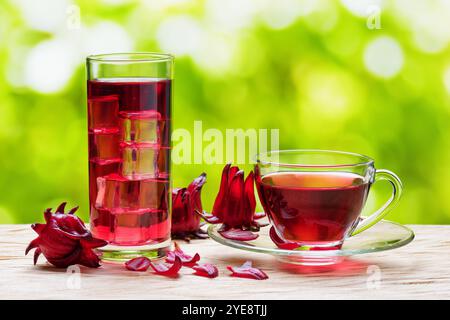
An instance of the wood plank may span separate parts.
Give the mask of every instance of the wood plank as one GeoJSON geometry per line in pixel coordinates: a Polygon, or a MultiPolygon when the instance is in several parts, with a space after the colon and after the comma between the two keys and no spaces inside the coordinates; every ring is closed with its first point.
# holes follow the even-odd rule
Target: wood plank
{"type": "Polygon", "coordinates": [[[221,274],[219,278],[209,279],[192,275],[190,269],[183,267],[182,276],[176,280],[155,275],[150,272],[140,273],[127,271],[120,265],[105,264],[99,269],[80,268],[81,273],[75,275],[65,270],[56,269],[45,263],[42,256],[37,266],[33,266],[31,254],[24,256],[25,247],[35,236],[29,225],[0,225],[0,288],[0,299],[7,299],[436,299],[450,299],[450,226],[434,226],[414,225],[410,227],[416,232],[416,238],[411,244],[396,250],[364,255],[351,259],[335,267],[319,268],[294,267],[285,265],[270,256],[242,251],[222,246],[211,240],[197,240],[187,244],[182,244],[183,249],[189,253],[199,252],[203,262],[209,262],[218,265],[221,274]],[[239,265],[246,260],[252,260],[256,266],[267,272],[270,278],[264,281],[234,278],[229,276],[226,265],[239,265]]]}

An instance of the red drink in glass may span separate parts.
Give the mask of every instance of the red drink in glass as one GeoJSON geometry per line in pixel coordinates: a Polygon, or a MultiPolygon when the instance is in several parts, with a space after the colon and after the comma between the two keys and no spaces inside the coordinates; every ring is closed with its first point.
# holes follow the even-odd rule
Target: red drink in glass
{"type": "Polygon", "coordinates": [[[341,172],[282,172],[269,174],[263,177],[257,183],[262,204],[274,225],[278,226],[277,230],[282,238],[291,241],[303,243],[308,242],[322,243],[337,242],[343,239],[358,218],[365,203],[369,188],[369,183],[362,177],[356,174],[341,172]]]}
{"type": "Polygon", "coordinates": [[[104,250],[104,258],[114,260],[124,260],[132,256],[130,252],[151,257],[159,257],[165,254],[165,250],[170,242],[170,177],[171,89],[172,79],[122,76],[115,77],[88,79],[88,125],[89,147],[89,194],[91,230],[94,236],[109,241],[111,250],[104,250]],[[120,255],[120,251],[127,251],[126,255],[120,255]]]}

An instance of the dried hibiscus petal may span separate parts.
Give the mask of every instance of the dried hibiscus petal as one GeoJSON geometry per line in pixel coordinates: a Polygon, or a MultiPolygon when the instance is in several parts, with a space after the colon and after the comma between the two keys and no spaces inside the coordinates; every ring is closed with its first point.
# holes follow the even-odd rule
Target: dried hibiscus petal
{"type": "Polygon", "coordinates": [[[206,263],[207,264],[200,264],[193,266],[193,268],[195,271],[195,273],[193,274],[197,275],[212,278],[218,277],[219,273],[218,269],[215,265],[206,263]]]}
{"type": "Polygon", "coordinates": [[[178,257],[181,261],[183,266],[191,267],[195,265],[200,259],[200,255],[197,253],[193,256],[191,256],[187,254],[182,251],[177,242],[174,242],[175,249],[172,251],[168,252],[166,259],[166,262],[173,263],[175,262],[176,257],[178,257]]]}
{"type": "Polygon", "coordinates": [[[146,257],[137,257],[126,262],[125,265],[126,268],[131,271],[138,271],[142,272],[147,271],[150,266],[151,260],[146,257]]]}
{"type": "Polygon", "coordinates": [[[209,223],[214,224],[220,223],[221,220],[218,217],[211,214],[208,214],[204,212],[202,213],[198,211],[196,211],[205,221],[209,223]]]}
{"type": "Polygon", "coordinates": [[[172,191],[172,227],[171,231],[173,239],[183,239],[188,241],[192,238],[197,238],[204,239],[208,237],[206,232],[201,229],[200,218],[196,211],[202,212],[201,190],[206,181],[206,173],[203,173],[191,182],[187,188],[177,188],[172,191]]]}
{"type": "Polygon", "coordinates": [[[178,273],[182,266],[182,261],[177,255],[174,260],[173,264],[170,265],[162,262],[158,263],[154,263],[150,262],[150,266],[157,274],[166,276],[170,277],[174,277],[178,276],[178,273]]]}
{"type": "Polygon", "coordinates": [[[81,219],[74,214],[78,208],[77,206],[66,213],[64,212],[66,203],[61,203],[53,214],[50,208],[44,212],[45,224],[32,224],[32,229],[38,234],[37,238],[30,242],[25,252],[26,255],[31,249],[36,248],[34,255],[34,264],[36,264],[39,256],[41,253],[46,257],[47,261],[56,267],[65,268],[71,265],[78,264],[95,268],[100,266],[100,259],[93,249],[107,245],[106,241],[100,239],[94,238],[81,219]]]}
{"type": "Polygon", "coordinates": [[[234,230],[248,230],[257,231],[262,225],[254,220],[261,218],[265,215],[261,213],[255,214],[256,202],[254,191],[254,174],[252,170],[244,180],[244,172],[236,166],[232,166],[228,164],[223,168],[220,188],[216,197],[211,215],[204,213],[201,214],[205,221],[215,224],[222,223],[222,234],[228,230],[233,230],[225,234],[227,238],[232,239],[245,241],[244,238],[255,239],[248,233],[240,233],[234,230]]]}
{"type": "Polygon", "coordinates": [[[232,272],[231,276],[245,278],[249,278],[259,280],[263,280],[268,279],[268,275],[260,269],[252,267],[252,262],[250,261],[246,261],[242,266],[238,267],[227,266],[227,269],[231,271],[232,272]]]}
{"type": "Polygon", "coordinates": [[[219,233],[225,238],[233,240],[244,241],[248,241],[257,239],[259,235],[248,230],[236,229],[232,228],[234,229],[227,229],[223,230],[223,231],[219,230],[219,233]]]}
{"type": "Polygon", "coordinates": [[[282,249],[291,250],[293,250],[299,247],[299,244],[295,243],[296,242],[287,241],[285,240],[280,238],[273,227],[271,227],[269,234],[271,239],[276,245],[278,247],[282,249]]]}

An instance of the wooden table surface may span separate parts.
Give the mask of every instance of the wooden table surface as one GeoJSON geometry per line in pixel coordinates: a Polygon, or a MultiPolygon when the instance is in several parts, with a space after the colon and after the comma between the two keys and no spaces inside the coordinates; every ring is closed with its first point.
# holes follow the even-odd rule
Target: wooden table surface
{"type": "Polygon", "coordinates": [[[182,275],[176,279],[165,278],[148,272],[144,273],[126,271],[121,265],[105,264],[98,269],[80,268],[76,267],[69,270],[53,268],[45,262],[45,258],[41,256],[37,265],[33,266],[32,253],[24,257],[25,246],[36,236],[29,225],[0,225],[0,299],[284,299],[450,299],[450,226],[436,226],[414,225],[410,226],[416,233],[415,241],[406,246],[395,250],[358,256],[333,267],[290,267],[279,262],[271,256],[243,251],[222,246],[209,239],[193,241],[189,244],[181,243],[183,249],[189,253],[199,252],[203,262],[210,262],[219,266],[220,276],[214,280],[193,275],[189,268],[182,268],[182,275]],[[239,265],[246,260],[251,260],[269,275],[269,280],[260,281],[230,277],[225,265],[239,265]]]}

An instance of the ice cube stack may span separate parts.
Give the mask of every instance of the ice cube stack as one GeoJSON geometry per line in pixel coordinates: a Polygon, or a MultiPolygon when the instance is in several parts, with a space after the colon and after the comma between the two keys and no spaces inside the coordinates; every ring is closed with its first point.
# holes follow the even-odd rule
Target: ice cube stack
{"type": "Polygon", "coordinates": [[[168,220],[170,145],[168,140],[170,119],[160,113],[157,105],[139,105],[133,107],[126,103],[134,96],[126,96],[127,90],[123,89],[122,94],[94,97],[88,98],[88,106],[90,174],[91,221],[94,225],[93,232],[98,236],[115,244],[124,245],[138,245],[160,240],[169,237],[169,228],[170,224],[168,220]]]}

